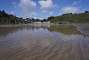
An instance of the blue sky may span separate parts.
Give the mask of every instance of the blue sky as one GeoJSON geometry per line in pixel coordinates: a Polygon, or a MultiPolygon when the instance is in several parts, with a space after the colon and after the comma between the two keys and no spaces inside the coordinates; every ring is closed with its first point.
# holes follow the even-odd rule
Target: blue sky
{"type": "Polygon", "coordinates": [[[49,16],[55,16],[60,15],[66,13],[79,13],[87,10],[88,12],[89,10],[89,0],[0,0],[0,10],[4,10],[8,13],[13,14],[20,17],[27,17],[42,18],[47,18],[49,16]]]}

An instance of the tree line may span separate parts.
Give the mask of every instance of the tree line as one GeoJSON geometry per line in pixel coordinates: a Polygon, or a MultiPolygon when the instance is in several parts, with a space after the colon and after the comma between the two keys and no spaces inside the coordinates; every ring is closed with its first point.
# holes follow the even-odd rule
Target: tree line
{"type": "Polygon", "coordinates": [[[50,21],[52,23],[58,23],[62,24],[63,23],[80,23],[89,22],[89,11],[85,11],[84,13],[79,13],[71,14],[73,13],[64,14],[60,16],[53,16],[49,17],[46,19],[40,19],[28,18],[24,18],[26,19],[19,17],[17,17],[14,15],[6,13],[4,10],[0,10],[0,24],[26,24],[36,22],[46,22],[50,21]]]}
{"type": "Polygon", "coordinates": [[[47,19],[41,19],[43,20],[40,19],[28,18],[17,17],[14,15],[6,13],[4,10],[0,10],[0,24],[26,24],[36,22],[47,22],[47,19]]]}

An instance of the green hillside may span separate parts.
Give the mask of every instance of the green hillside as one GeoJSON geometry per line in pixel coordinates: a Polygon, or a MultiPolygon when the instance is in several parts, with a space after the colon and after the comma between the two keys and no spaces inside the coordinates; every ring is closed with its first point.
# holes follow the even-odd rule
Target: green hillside
{"type": "Polygon", "coordinates": [[[48,20],[52,22],[50,23],[68,23],[66,22],[71,23],[82,23],[89,22],[89,12],[87,10],[85,13],[73,14],[72,13],[64,14],[60,16],[54,16],[48,17],[48,20]]]}

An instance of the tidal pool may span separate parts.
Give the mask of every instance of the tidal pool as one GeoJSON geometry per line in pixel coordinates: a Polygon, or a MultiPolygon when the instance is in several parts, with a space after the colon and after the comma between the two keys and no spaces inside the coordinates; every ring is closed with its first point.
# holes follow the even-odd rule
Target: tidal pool
{"type": "Polygon", "coordinates": [[[77,29],[78,28],[72,25],[53,25],[49,27],[42,26],[38,27],[39,26],[29,26],[13,27],[0,27],[0,60],[89,60],[89,35],[79,32],[81,31],[77,29]]]}

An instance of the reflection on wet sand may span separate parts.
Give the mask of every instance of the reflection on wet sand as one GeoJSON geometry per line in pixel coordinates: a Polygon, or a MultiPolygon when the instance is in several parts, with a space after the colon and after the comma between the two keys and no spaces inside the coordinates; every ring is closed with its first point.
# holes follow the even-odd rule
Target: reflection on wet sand
{"type": "Polygon", "coordinates": [[[3,33],[1,34],[0,35],[0,60],[89,60],[89,36],[85,36],[79,32],[76,28],[77,27],[69,26],[59,25],[61,26],[42,27],[27,26],[23,27],[12,27],[4,28],[4,27],[0,29],[0,33],[3,33]]]}
{"type": "Polygon", "coordinates": [[[80,34],[80,30],[79,32],[76,27],[72,25],[53,25],[51,26],[50,26],[49,30],[51,31],[64,33],[65,34],[80,34]]]}

